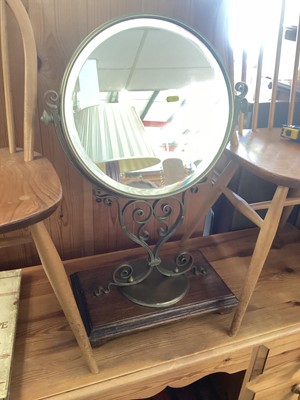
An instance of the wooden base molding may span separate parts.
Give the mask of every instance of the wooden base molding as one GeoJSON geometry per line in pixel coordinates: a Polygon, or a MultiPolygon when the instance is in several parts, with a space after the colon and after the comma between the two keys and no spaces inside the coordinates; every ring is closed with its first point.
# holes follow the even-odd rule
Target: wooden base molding
{"type": "MultiPolygon", "coordinates": [[[[113,286],[109,293],[95,296],[94,292],[100,286],[106,287],[112,279],[113,273],[118,266],[110,263],[91,270],[79,272],[71,275],[71,279],[75,297],[91,343],[93,347],[98,346],[109,340],[125,334],[134,333],[144,329],[157,326],[210,312],[224,312],[229,310],[237,304],[237,299],[208,262],[199,250],[194,250],[192,254],[195,266],[199,269],[203,268],[203,272],[196,275],[191,271],[188,276],[189,288],[186,295],[174,305],[166,307],[147,307],[136,304],[125,297],[117,287],[113,286]]],[[[132,264],[137,261],[130,258],[123,261],[132,264]]],[[[169,259],[176,257],[170,255],[169,259]]],[[[159,288],[154,286],[154,290],[159,288]]]]}

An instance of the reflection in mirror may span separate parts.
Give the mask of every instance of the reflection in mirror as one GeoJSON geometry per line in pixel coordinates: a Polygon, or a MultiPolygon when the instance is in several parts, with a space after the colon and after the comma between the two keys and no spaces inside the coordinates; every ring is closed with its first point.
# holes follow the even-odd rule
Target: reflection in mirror
{"type": "Polygon", "coordinates": [[[63,86],[62,114],[69,142],[85,173],[95,182],[99,181],[107,187],[126,194],[139,196],[139,188],[150,196],[158,197],[185,189],[203,177],[217,160],[227,142],[231,120],[231,96],[227,76],[211,49],[203,40],[183,27],[168,21],[149,18],[133,18],[110,26],[93,35],[76,55],[63,86]]]}

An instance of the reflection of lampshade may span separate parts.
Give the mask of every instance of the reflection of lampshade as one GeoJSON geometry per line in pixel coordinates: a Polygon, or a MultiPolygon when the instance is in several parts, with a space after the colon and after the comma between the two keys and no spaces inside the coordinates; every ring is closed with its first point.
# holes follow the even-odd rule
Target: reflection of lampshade
{"type": "Polygon", "coordinates": [[[152,166],[160,162],[150,145],[146,140],[144,127],[141,120],[137,114],[135,108],[118,103],[105,103],[81,109],[75,116],[77,129],[79,137],[84,148],[88,155],[102,170],[106,171],[106,163],[117,162],[119,172],[124,172],[137,170],[152,166]]]}

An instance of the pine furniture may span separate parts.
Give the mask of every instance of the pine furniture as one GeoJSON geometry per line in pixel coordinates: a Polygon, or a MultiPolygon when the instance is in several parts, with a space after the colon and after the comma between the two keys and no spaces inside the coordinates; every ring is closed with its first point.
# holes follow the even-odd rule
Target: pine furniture
{"type": "Polygon", "coordinates": [[[1,136],[7,136],[8,146],[0,149],[0,185],[1,189],[0,204],[0,234],[14,232],[21,228],[28,228],[29,236],[0,237],[0,247],[17,246],[33,240],[48,278],[72,329],[88,365],[93,373],[98,371],[86,333],[84,328],[60,257],[44,224],[44,220],[52,214],[58,206],[62,198],[62,190],[59,178],[50,162],[40,154],[34,152],[35,113],[37,104],[37,56],[34,35],[28,15],[21,1],[17,0],[1,0],[0,4],[1,30],[1,57],[2,65],[1,88],[4,92],[0,99],[4,99],[6,114],[6,128],[1,132],[1,136]],[[22,40],[24,60],[24,87],[19,89],[19,95],[23,97],[23,122],[22,131],[17,131],[15,127],[16,118],[11,88],[11,80],[15,78],[11,75],[10,54],[14,49],[9,40],[7,33],[9,23],[17,23],[22,40]],[[15,20],[10,16],[14,16],[15,20]]]}
{"type": "MultiPolygon", "coordinates": [[[[210,314],[155,328],[113,340],[94,350],[100,373],[91,375],[87,370],[66,320],[41,267],[37,266],[23,270],[21,299],[13,370],[11,400],[64,399],[97,400],[129,400],[147,398],[163,390],[166,386],[183,387],[206,375],[222,371],[230,374],[246,370],[244,385],[239,400],[257,399],[296,400],[297,396],[290,391],[300,380],[300,331],[299,308],[300,261],[299,230],[285,229],[281,248],[271,249],[238,335],[234,337],[228,336],[228,325],[232,318],[231,314],[210,314]]],[[[188,245],[192,248],[200,248],[230,288],[238,295],[245,276],[258,233],[256,229],[252,229],[189,240],[188,245]]],[[[108,260],[120,261],[128,256],[141,254],[141,250],[127,250],[65,262],[66,272],[71,273],[90,267],[102,268],[108,260]]],[[[166,251],[178,248],[179,242],[168,243],[166,251]]]]}
{"type": "MultiPolygon", "coordinates": [[[[239,304],[231,324],[230,335],[237,334],[261,272],[263,268],[271,246],[276,233],[286,222],[294,206],[300,204],[299,190],[300,186],[300,150],[299,143],[281,138],[281,129],[274,127],[274,118],[276,110],[278,75],[281,57],[281,50],[283,38],[283,25],[285,9],[285,1],[283,1],[279,23],[276,57],[274,67],[274,75],[272,83],[272,91],[268,121],[268,127],[263,129],[258,128],[258,119],[263,59],[263,48],[260,49],[257,65],[257,77],[255,90],[252,123],[252,129],[243,130],[243,114],[240,115],[237,136],[234,128],[232,138],[225,152],[228,163],[220,175],[212,182],[211,191],[203,203],[199,205],[199,211],[195,216],[194,222],[187,228],[182,240],[182,245],[192,235],[197,226],[197,221],[200,215],[206,214],[221,195],[225,195],[235,209],[260,228],[260,233],[249,265],[249,269],[239,299],[239,304]],[[230,182],[240,168],[244,168],[252,174],[276,185],[276,190],[271,199],[267,201],[251,203],[230,188],[230,182]],[[266,210],[265,215],[260,214],[261,210],[266,210]]],[[[300,44],[300,34],[298,33],[295,45],[294,70],[291,85],[288,116],[286,122],[289,126],[293,123],[298,75],[300,44]]],[[[247,65],[245,53],[242,62],[242,80],[246,80],[247,65]]],[[[236,89],[242,93],[245,88],[241,87],[236,89]]],[[[300,30],[300,20],[299,18],[298,31],[300,30]]]]}

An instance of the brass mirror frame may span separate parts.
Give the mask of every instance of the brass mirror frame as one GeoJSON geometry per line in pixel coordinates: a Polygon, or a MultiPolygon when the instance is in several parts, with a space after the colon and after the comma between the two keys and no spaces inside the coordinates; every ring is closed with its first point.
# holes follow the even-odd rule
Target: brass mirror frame
{"type": "Polygon", "coordinates": [[[227,144],[230,136],[234,110],[233,93],[230,80],[225,68],[217,53],[209,42],[193,29],[178,21],[170,18],[153,15],[134,15],[132,16],[123,18],[112,21],[99,27],[89,34],[76,50],[68,65],[61,84],[60,93],[60,119],[61,129],[57,129],[59,139],[63,148],[73,165],[90,181],[97,187],[101,188],[110,193],[115,193],[124,197],[128,197],[138,199],[154,199],[170,197],[187,190],[203,179],[213,167],[219,159],[227,144]],[[197,169],[189,176],[184,180],[184,184],[179,182],[160,188],[145,189],[132,187],[114,181],[98,168],[89,158],[84,151],[80,154],[79,148],[76,144],[80,144],[79,140],[69,131],[65,113],[65,104],[69,79],[72,71],[83,51],[96,37],[115,25],[137,19],[151,21],[156,20],[169,24],[193,36],[206,47],[216,61],[224,78],[227,90],[228,98],[228,108],[229,112],[226,130],[224,133],[223,141],[217,153],[210,164],[202,172],[197,174],[197,169]]]}
{"type": "MultiPolygon", "coordinates": [[[[217,162],[228,142],[239,108],[234,112],[233,90],[225,68],[212,45],[197,32],[184,24],[171,18],[153,15],[134,15],[111,21],[93,31],[76,50],[65,72],[61,86],[59,95],[54,91],[48,91],[45,95],[47,107],[51,110],[51,115],[45,111],[42,118],[45,123],[54,122],[58,138],[66,154],[77,170],[95,186],[95,198],[106,206],[117,205],[119,223],[125,235],[143,248],[148,255],[148,259],[141,258],[125,261],[120,265],[107,265],[103,268],[83,271],[70,275],[74,294],[91,343],[96,347],[106,341],[129,332],[137,332],[142,329],[211,311],[224,310],[236,305],[237,299],[199,250],[176,249],[177,254],[162,254],[161,249],[182,223],[185,215],[185,199],[188,188],[196,193],[199,184],[217,162]],[[77,131],[69,132],[64,110],[66,99],[68,95],[67,86],[73,67],[87,45],[100,34],[117,24],[128,22],[136,19],[166,23],[179,30],[205,46],[205,51],[214,62],[221,78],[223,76],[225,84],[222,88],[228,97],[228,118],[224,113],[224,128],[227,119],[226,130],[220,138],[220,146],[212,161],[208,159],[201,173],[197,169],[183,181],[161,188],[145,189],[133,187],[114,181],[100,170],[87,155],[79,139],[77,131]],[[157,241],[155,245],[151,245],[149,240],[151,236],[147,230],[147,225],[151,220],[159,224],[157,241]],[[76,147],[77,141],[83,153],[79,154],[76,147]],[[125,298],[131,302],[128,310],[125,298]],[[207,291],[207,284],[213,289],[207,291]],[[95,172],[88,165],[94,166],[95,172]],[[129,224],[125,222],[130,219],[129,224]]],[[[69,98],[69,119],[72,115],[73,104],[69,98]]],[[[76,75],[75,71],[69,87],[70,91],[76,75]]]]}

